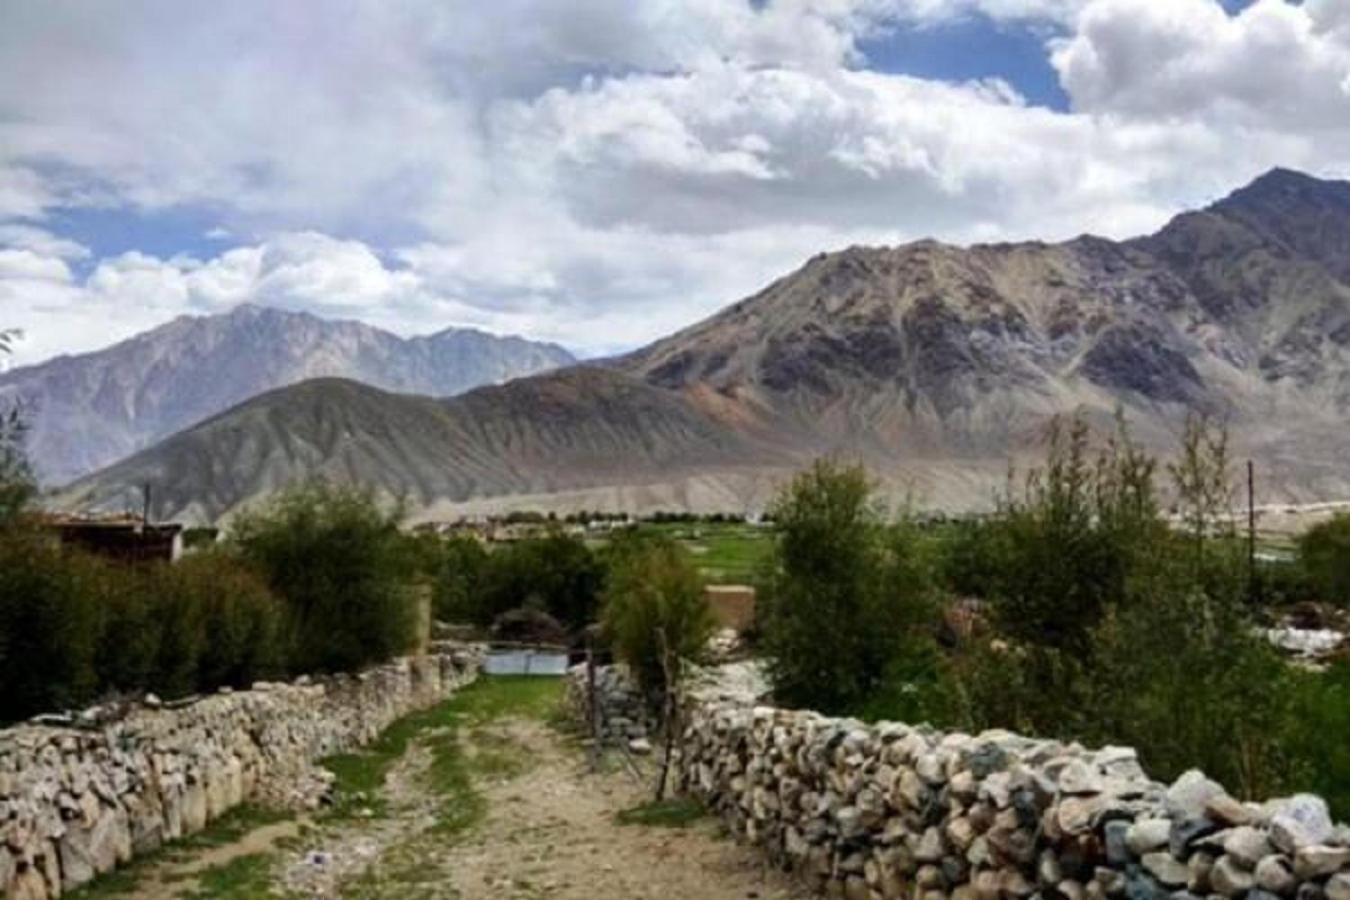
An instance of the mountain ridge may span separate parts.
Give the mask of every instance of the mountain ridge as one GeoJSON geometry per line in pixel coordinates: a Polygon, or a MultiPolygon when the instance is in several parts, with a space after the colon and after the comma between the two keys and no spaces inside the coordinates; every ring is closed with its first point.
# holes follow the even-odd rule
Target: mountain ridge
{"type": "Polygon", "coordinates": [[[473,329],[444,329],[433,334],[405,338],[355,320],[336,320],[254,304],[243,304],[223,314],[181,317],[92,353],[62,356],[0,374],[0,398],[29,406],[32,430],[29,447],[42,481],[59,483],[97,469],[262,392],[322,375],[350,376],[395,390],[445,395],[576,362],[564,348],[512,336],[500,337],[473,329]]]}
{"type": "MultiPolygon", "coordinates": [[[[1350,495],[1350,464],[1343,460],[1343,427],[1350,397],[1350,252],[1350,185],[1277,170],[1201,210],[1180,213],[1154,234],[1119,242],[1089,235],[1058,243],[1031,241],[958,247],[926,239],[895,247],[852,247],[816,256],[751,296],[637,351],[603,362],[619,381],[577,387],[570,369],[529,379],[530,389],[486,388],[473,392],[476,415],[485,415],[497,400],[513,408],[513,453],[476,471],[475,490],[425,497],[425,509],[550,502],[758,503],[766,497],[766,484],[819,453],[839,453],[866,461],[897,494],[916,489],[940,506],[966,509],[987,502],[1013,462],[1032,457],[1047,419],[1074,410],[1106,426],[1121,408],[1148,447],[1168,450],[1187,413],[1199,411],[1230,422],[1239,451],[1259,459],[1272,495],[1301,498],[1350,495]],[[552,441],[586,448],[595,436],[584,411],[603,397],[624,415],[656,395],[617,392],[620,382],[663,392],[666,411],[699,440],[661,459],[637,432],[548,468],[548,479],[523,478],[516,467],[552,441]]],[[[80,501],[91,504],[129,484],[130,470],[114,468],[78,485],[80,501]]],[[[469,430],[458,453],[485,460],[503,445],[469,430]]],[[[412,465],[395,473],[353,470],[352,479],[416,482],[426,477],[412,465]]],[[[261,497],[281,479],[269,475],[239,489],[235,504],[261,497]]],[[[272,448],[275,470],[291,472],[284,449],[272,448]]],[[[138,473],[156,458],[151,451],[138,457],[138,473]]]]}

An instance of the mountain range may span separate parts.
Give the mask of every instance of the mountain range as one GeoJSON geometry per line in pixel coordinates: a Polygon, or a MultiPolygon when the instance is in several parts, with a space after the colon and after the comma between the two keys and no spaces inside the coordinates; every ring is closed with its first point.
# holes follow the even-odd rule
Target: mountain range
{"type": "Polygon", "coordinates": [[[19,401],[29,413],[31,429],[29,449],[41,482],[57,485],[109,464],[174,433],[266,391],[319,377],[345,377],[393,391],[445,396],[570,364],[575,358],[559,346],[453,327],[429,336],[406,338],[354,321],[330,321],[309,314],[247,304],[221,315],[184,317],[95,353],[67,356],[0,374],[0,406],[19,401]]]}
{"type": "Polygon", "coordinates": [[[1012,463],[1036,455],[1049,417],[1074,410],[1105,425],[1120,407],[1145,445],[1169,451],[1188,412],[1199,411],[1228,421],[1237,452],[1255,458],[1265,499],[1323,499],[1350,495],[1345,421],[1350,410],[1350,184],[1277,169],[1204,210],[1182,213],[1154,235],[1119,242],[1087,236],[1061,243],[1026,242],[956,247],[929,240],[892,248],[855,247],[824,255],[704,321],[605,365],[567,368],[442,400],[388,394],[351,382],[320,380],[265,394],[74,484],[58,498],[64,505],[107,509],[127,506],[146,481],[158,485],[158,515],[214,521],[296,479],[316,474],[371,484],[406,499],[422,518],[513,506],[730,509],[758,509],[784,475],[819,453],[840,453],[867,462],[891,494],[949,510],[987,505],[1012,463]]]}

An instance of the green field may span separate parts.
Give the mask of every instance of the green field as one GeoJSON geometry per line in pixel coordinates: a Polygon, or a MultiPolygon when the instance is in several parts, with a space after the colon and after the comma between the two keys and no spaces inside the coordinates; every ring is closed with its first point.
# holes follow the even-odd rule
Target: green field
{"type": "Polygon", "coordinates": [[[737,523],[688,523],[654,524],[648,523],[640,526],[642,530],[663,533],[677,540],[690,551],[702,576],[710,583],[725,584],[753,584],[759,565],[772,549],[773,529],[737,523]]]}

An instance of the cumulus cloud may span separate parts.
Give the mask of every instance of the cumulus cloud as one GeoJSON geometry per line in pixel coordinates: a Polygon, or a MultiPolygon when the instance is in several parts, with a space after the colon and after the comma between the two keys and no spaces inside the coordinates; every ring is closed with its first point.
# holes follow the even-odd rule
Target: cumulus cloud
{"type": "Polygon", "coordinates": [[[1233,16],[1215,0],[682,0],[514,0],[348,4],[341,15],[311,5],[254,0],[197,8],[146,1],[109,7],[55,0],[7,10],[0,52],[0,309],[31,335],[22,357],[95,346],[182,313],[214,313],[244,301],[360,318],[410,334],[462,323],[559,340],[583,351],[608,352],[654,338],[755,290],[819,250],[932,236],[955,241],[1068,237],[1087,230],[1121,237],[1155,228],[1180,208],[1206,202],[1277,163],[1334,175],[1350,165],[1350,19],[1341,0],[1263,0],[1233,16]],[[864,53],[888,32],[980,16],[1050,36],[1046,51],[1073,105],[1065,112],[1030,105],[1007,79],[955,84],[876,70],[864,53]],[[93,205],[137,210],[208,209],[217,221],[201,259],[130,253],[98,260],[51,224],[52,210],[93,205]]]}
{"type": "Polygon", "coordinates": [[[1303,135],[1345,130],[1350,122],[1350,40],[1344,3],[1295,6],[1281,0],[1263,0],[1232,17],[1212,0],[1095,0],[1078,18],[1074,35],[1060,43],[1052,59],[1077,110],[1155,120],[1170,116],[1187,116],[1258,129],[1295,129],[1303,135]]]}

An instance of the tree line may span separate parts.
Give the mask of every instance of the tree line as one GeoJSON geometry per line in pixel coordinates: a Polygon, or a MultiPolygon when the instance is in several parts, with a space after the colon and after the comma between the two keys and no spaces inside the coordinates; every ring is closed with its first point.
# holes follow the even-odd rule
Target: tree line
{"type": "Polygon", "coordinates": [[[1320,674],[1289,665],[1260,633],[1272,611],[1252,599],[1285,596],[1253,588],[1253,574],[1270,587],[1297,582],[1305,595],[1350,604],[1350,516],[1336,519],[1304,535],[1298,560],[1253,571],[1230,514],[1230,454],[1225,430],[1201,419],[1190,420],[1174,462],[1164,464],[1135,445],[1123,420],[1106,440],[1094,439],[1085,422],[1070,417],[1051,424],[1044,463],[1011,483],[989,517],[928,530],[884,514],[864,469],[824,459],[794,479],[774,506],[778,545],[760,580],[760,641],[780,701],[830,713],[911,721],[967,730],[1001,727],[1035,735],[1136,746],[1154,776],[1167,778],[1197,765],[1248,797],[1269,796],[1281,790],[1317,789],[1343,812],[1350,812],[1350,752],[1327,740],[1350,723],[1350,664],[1338,663],[1320,674]],[[1170,517],[1164,509],[1164,487],[1170,488],[1170,517]]]}

